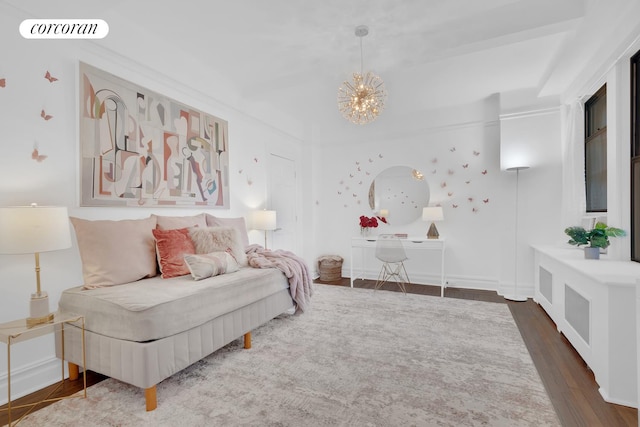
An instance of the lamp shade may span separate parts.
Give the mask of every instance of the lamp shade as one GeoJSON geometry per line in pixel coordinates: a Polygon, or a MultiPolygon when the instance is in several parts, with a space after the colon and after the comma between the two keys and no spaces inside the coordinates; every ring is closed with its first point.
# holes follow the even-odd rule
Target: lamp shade
{"type": "Polygon", "coordinates": [[[443,216],[443,210],[441,206],[437,206],[433,207],[425,207],[423,208],[422,217],[423,221],[440,221],[444,219],[443,216]]]}
{"type": "Polygon", "coordinates": [[[0,207],[0,254],[23,254],[44,252],[65,249],[71,247],[71,242],[68,212],[66,207],[38,206],[34,204],[30,206],[0,207]]]}
{"type": "Polygon", "coordinates": [[[272,210],[260,210],[254,212],[254,228],[258,230],[276,230],[276,211],[272,210]]]}

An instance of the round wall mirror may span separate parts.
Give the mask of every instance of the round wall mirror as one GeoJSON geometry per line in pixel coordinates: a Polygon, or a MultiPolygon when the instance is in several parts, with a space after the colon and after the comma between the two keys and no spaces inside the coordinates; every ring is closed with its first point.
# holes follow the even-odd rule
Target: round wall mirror
{"type": "Polygon", "coordinates": [[[390,225],[406,225],[422,217],[422,208],[428,206],[430,195],[429,186],[422,172],[407,166],[395,166],[386,169],[379,173],[371,184],[369,191],[369,205],[376,215],[385,217],[390,225]]]}

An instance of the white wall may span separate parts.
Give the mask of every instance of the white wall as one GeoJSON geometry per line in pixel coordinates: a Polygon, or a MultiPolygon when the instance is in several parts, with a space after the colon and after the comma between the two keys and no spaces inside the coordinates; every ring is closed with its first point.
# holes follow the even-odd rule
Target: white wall
{"type": "MultiPolygon", "coordinates": [[[[321,146],[316,166],[322,184],[315,202],[317,215],[316,244],[317,255],[336,254],[344,257],[343,274],[348,276],[350,263],[350,238],[359,234],[358,217],[372,214],[367,201],[368,186],[378,173],[390,166],[405,165],[422,171],[430,187],[432,204],[443,204],[444,220],[437,224],[441,237],[447,238],[446,273],[450,286],[504,291],[514,284],[515,173],[500,170],[501,124],[499,120],[499,98],[492,98],[471,106],[451,109],[447,115],[437,111],[441,127],[426,118],[430,126],[397,132],[396,136],[373,138],[368,135],[345,144],[336,137],[336,141],[318,141],[321,146]]],[[[522,136],[529,150],[540,159],[536,166],[520,175],[520,202],[519,281],[531,296],[533,287],[532,262],[528,244],[551,238],[558,234],[561,189],[557,184],[561,172],[559,110],[509,121],[509,134],[522,136]]],[[[433,283],[440,271],[432,269],[433,260],[421,260],[413,257],[410,265],[415,281],[433,283]]],[[[425,236],[429,224],[418,220],[406,226],[382,225],[373,232],[403,232],[415,236],[425,236]]],[[[377,274],[375,262],[370,262],[370,274],[377,274]]]]}
{"type": "MultiPolygon", "coordinates": [[[[0,66],[0,77],[5,79],[6,87],[0,89],[0,114],[2,126],[0,165],[0,206],[21,205],[36,202],[41,205],[68,206],[70,215],[90,219],[142,218],[154,213],[165,215],[191,215],[201,212],[195,209],[84,208],[78,206],[77,67],[80,60],[190,106],[227,120],[229,124],[231,209],[227,210],[208,210],[211,214],[225,217],[248,216],[252,210],[264,207],[267,200],[267,166],[270,153],[281,154],[304,166],[302,139],[261,121],[233,106],[234,100],[216,98],[216,94],[196,89],[188,68],[172,67],[173,74],[167,75],[136,61],[101,47],[99,43],[22,39],[17,30],[22,18],[0,4],[0,51],[4,52],[0,66]],[[34,147],[47,158],[40,162],[31,158],[34,147]],[[46,122],[39,116],[42,109],[54,117],[46,122]],[[43,77],[47,71],[59,79],[51,83],[43,77]]],[[[59,378],[60,366],[54,357],[52,337],[45,337],[14,346],[12,352],[12,396],[16,397],[38,389],[59,378]]],[[[34,258],[27,255],[0,255],[0,322],[27,317],[30,293],[35,291],[34,258]]],[[[50,310],[55,310],[61,292],[65,289],[82,283],[80,258],[74,241],[72,249],[41,254],[42,288],[50,293],[50,310]]],[[[0,405],[6,401],[6,351],[0,353],[0,405]]],[[[292,249],[302,256],[307,249],[303,243],[304,217],[299,220],[297,241],[292,249]]],[[[262,243],[263,235],[257,231],[250,231],[249,236],[253,243],[262,243]]],[[[300,175],[298,183],[301,189],[307,176],[300,175]]]]}

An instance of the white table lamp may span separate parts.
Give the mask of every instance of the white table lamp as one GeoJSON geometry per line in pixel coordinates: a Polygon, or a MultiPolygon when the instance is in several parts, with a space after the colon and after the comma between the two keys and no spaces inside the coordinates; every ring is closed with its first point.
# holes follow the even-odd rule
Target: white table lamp
{"type": "Polygon", "coordinates": [[[272,210],[260,210],[254,212],[253,221],[254,229],[264,231],[265,237],[265,243],[264,247],[267,248],[267,231],[276,230],[277,226],[276,225],[276,211],[272,210]]]}
{"type": "Polygon", "coordinates": [[[439,235],[438,231],[435,225],[435,221],[443,221],[443,210],[441,206],[435,206],[433,207],[423,207],[422,220],[427,222],[431,220],[431,224],[427,233],[427,239],[438,239],[439,235]]]}
{"type": "Polygon", "coordinates": [[[30,206],[10,207],[0,207],[0,254],[24,254],[31,253],[35,254],[36,292],[31,295],[30,306],[30,317],[26,320],[29,326],[53,321],[53,314],[49,312],[48,294],[41,289],[39,253],[64,249],[71,247],[71,240],[68,213],[66,207],[39,207],[35,203],[30,206]]]}

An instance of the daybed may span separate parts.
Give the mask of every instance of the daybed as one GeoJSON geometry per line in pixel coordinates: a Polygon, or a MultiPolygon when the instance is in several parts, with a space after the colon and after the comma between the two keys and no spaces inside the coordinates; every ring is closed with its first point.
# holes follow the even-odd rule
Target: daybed
{"type": "MultiPolygon", "coordinates": [[[[205,214],[192,217],[162,217],[153,215],[146,220],[89,221],[72,218],[83,264],[84,285],[65,290],[59,300],[59,311],[85,315],[86,368],[144,389],[147,411],[157,407],[156,384],[243,335],[245,348],[251,347],[250,331],[284,312],[305,307],[311,294],[311,280],[303,261],[285,251],[266,251],[256,245],[249,246],[243,219],[235,220],[233,228],[223,220],[205,214]],[[184,263],[183,245],[196,244],[186,254],[203,254],[202,241],[193,240],[194,232],[206,235],[233,230],[237,238],[220,252],[214,252],[215,262],[202,268],[196,263],[184,263]],[[132,249],[154,257],[145,268],[140,267],[140,254],[136,262],[131,263],[132,249]],[[161,234],[179,236],[167,246],[161,234]],[[181,256],[167,257],[163,247],[181,256]],[[156,275],[156,257],[161,275],[156,275]],[[282,263],[287,268],[264,268],[277,266],[282,263]],[[185,276],[184,267],[191,272],[185,276]],[[131,280],[131,269],[136,272],[131,280]]],[[[65,358],[69,363],[70,379],[77,378],[83,362],[81,348],[82,330],[69,326],[64,333],[65,358]]],[[[208,241],[203,250],[211,249],[208,241]]]]}

